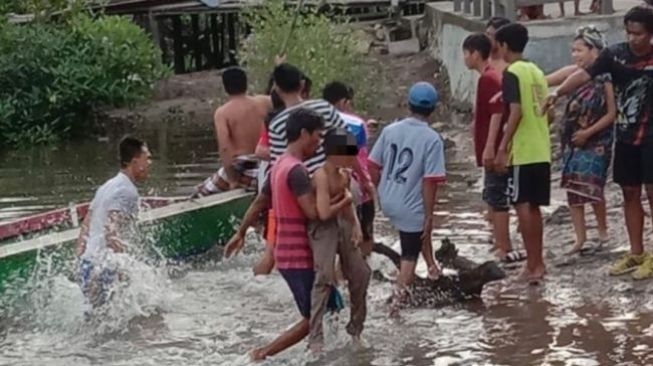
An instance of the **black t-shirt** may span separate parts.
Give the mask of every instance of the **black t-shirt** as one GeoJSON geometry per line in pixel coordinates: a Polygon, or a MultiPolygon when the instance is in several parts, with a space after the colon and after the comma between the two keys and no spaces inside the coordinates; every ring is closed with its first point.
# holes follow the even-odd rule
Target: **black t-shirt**
{"type": "Polygon", "coordinates": [[[644,143],[653,145],[653,53],[643,57],[639,57],[633,54],[627,43],[619,43],[604,49],[593,65],[586,70],[593,78],[606,73],[611,75],[615,91],[618,113],[616,125],[617,129],[617,141],[629,144],[638,145],[644,143]]]}
{"type": "MultiPolygon", "coordinates": [[[[291,169],[287,178],[287,183],[291,191],[295,197],[300,197],[305,194],[311,192],[312,188],[311,180],[305,167],[297,165],[291,169]]],[[[261,193],[271,198],[271,191],[272,193],[269,176],[265,181],[261,193]]]]}

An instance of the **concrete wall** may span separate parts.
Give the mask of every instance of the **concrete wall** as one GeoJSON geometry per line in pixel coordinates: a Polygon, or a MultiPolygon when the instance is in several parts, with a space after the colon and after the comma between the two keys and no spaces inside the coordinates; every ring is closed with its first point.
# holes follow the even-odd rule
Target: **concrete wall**
{"type": "MultiPolygon", "coordinates": [[[[468,34],[484,31],[484,22],[476,19],[467,18],[453,12],[453,6],[451,2],[428,3],[426,10],[425,22],[428,29],[429,45],[434,57],[442,62],[447,71],[450,82],[450,89],[453,100],[462,107],[471,107],[474,101],[477,76],[475,72],[467,70],[464,64],[461,46],[463,41],[468,34]]],[[[609,16],[589,16],[524,23],[529,29],[530,41],[525,51],[525,57],[535,62],[546,72],[550,72],[571,63],[570,50],[570,45],[577,28],[582,25],[593,24],[606,33],[606,38],[610,44],[624,39],[623,14],[616,14],[609,16]]]]}

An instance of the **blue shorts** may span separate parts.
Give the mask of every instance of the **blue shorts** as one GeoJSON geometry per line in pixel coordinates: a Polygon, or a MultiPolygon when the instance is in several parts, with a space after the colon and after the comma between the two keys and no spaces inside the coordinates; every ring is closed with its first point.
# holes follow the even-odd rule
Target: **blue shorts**
{"type": "Polygon", "coordinates": [[[117,278],[117,274],[115,270],[104,268],[97,273],[96,264],[86,259],[82,259],[79,269],[80,286],[83,294],[95,306],[103,304],[108,300],[110,290],[117,278]],[[92,294],[91,291],[92,280],[95,280],[99,290],[97,294],[92,294]]]}
{"type": "Polygon", "coordinates": [[[293,295],[295,302],[303,318],[310,319],[311,305],[311,295],[315,278],[315,273],[313,269],[280,269],[278,270],[288,285],[293,295]]]}

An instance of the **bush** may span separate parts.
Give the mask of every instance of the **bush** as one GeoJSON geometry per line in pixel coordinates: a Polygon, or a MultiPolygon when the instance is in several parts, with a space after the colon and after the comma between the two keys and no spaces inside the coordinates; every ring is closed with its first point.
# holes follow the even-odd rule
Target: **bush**
{"type": "MultiPolygon", "coordinates": [[[[359,110],[365,110],[371,92],[374,88],[374,81],[369,78],[371,71],[362,54],[355,50],[359,41],[351,27],[344,19],[330,18],[313,10],[305,10],[299,17],[293,34],[289,41],[286,61],[297,66],[313,80],[313,95],[318,96],[326,83],[337,80],[350,84],[356,91],[356,102],[359,110]]],[[[247,67],[254,85],[258,90],[263,90],[267,84],[274,65],[275,58],[288,32],[294,13],[294,7],[286,8],[281,0],[268,0],[265,5],[245,13],[245,20],[252,33],[244,42],[238,57],[242,64],[247,67]]]]}
{"type": "Polygon", "coordinates": [[[0,145],[11,146],[47,143],[77,135],[87,135],[92,125],[92,113],[96,108],[108,106],[117,107],[133,104],[148,96],[155,81],[164,76],[167,71],[161,64],[159,51],[140,28],[127,19],[119,17],[101,17],[95,20],[83,15],[79,15],[64,24],[36,23],[18,26],[6,25],[0,29],[0,145]]]}

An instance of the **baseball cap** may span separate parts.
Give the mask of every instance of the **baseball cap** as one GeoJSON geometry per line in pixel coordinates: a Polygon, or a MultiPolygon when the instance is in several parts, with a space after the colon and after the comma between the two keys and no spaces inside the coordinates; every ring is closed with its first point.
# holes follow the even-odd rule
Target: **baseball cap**
{"type": "Polygon", "coordinates": [[[426,82],[418,82],[411,87],[409,91],[409,104],[415,107],[428,108],[435,108],[436,105],[439,99],[438,94],[436,90],[430,83],[426,82]]]}

